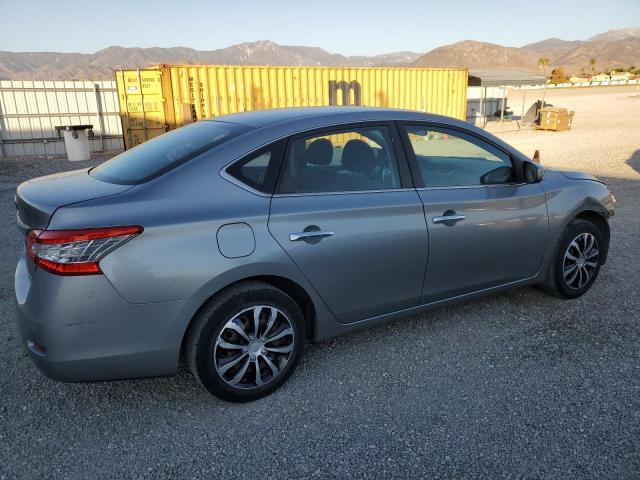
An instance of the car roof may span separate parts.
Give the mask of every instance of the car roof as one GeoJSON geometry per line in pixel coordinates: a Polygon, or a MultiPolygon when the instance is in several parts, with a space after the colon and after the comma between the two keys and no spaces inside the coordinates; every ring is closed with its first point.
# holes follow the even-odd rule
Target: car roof
{"type": "Polygon", "coordinates": [[[411,120],[446,122],[452,124],[468,127],[468,123],[449,117],[407,110],[377,107],[347,106],[332,106],[330,107],[313,107],[279,108],[267,110],[259,110],[225,115],[212,118],[212,120],[239,124],[254,128],[260,128],[266,126],[278,125],[283,126],[289,123],[295,123],[301,120],[321,119],[325,122],[368,121],[411,120]]]}
{"type": "Polygon", "coordinates": [[[237,113],[214,117],[209,120],[239,124],[252,128],[254,133],[260,132],[264,133],[263,139],[265,143],[299,132],[336,125],[360,122],[391,121],[399,121],[432,122],[445,127],[450,126],[457,127],[467,132],[473,132],[477,136],[487,139],[523,159],[528,158],[506,142],[468,122],[451,117],[410,110],[376,107],[352,106],[334,106],[330,107],[313,107],[281,108],[237,113]]]}

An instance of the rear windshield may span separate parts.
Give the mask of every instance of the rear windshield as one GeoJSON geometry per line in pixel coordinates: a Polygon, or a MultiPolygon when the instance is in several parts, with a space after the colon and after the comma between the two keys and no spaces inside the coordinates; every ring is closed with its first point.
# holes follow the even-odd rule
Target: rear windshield
{"type": "Polygon", "coordinates": [[[116,156],[91,170],[90,175],[107,182],[122,184],[136,184],[145,182],[166,172],[208,150],[248,130],[249,127],[235,124],[212,121],[203,121],[176,129],[139,145],[116,156]]]}

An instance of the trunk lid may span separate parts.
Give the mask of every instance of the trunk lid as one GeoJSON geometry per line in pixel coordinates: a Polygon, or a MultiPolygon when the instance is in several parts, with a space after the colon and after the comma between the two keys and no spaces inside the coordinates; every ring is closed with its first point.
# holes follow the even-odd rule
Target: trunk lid
{"type": "Polygon", "coordinates": [[[121,185],[103,182],[88,174],[88,169],[82,169],[73,171],[50,175],[29,180],[18,186],[15,198],[18,225],[22,230],[35,229],[45,229],[54,213],[58,208],[75,203],[118,194],[130,189],[133,185],[121,185]]]}

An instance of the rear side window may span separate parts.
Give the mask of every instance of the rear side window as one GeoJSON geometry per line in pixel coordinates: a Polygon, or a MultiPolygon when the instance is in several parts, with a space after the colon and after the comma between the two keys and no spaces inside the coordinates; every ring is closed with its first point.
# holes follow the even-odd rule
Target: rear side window
{"type": "Polygon", "coordinates": [[[90,171],[91,175],[103,181],[121,184],[136,184],[145,182],[166,172],[208,150],[248,130],[249,127],[233,124],[214,121],[203,121],[179,128],[148,141],[120,154],[90,171]]]}
{"type": "Polygon", "coordinates": [[[279,189],[279,193],[292,194],[364,191],[371,190],[387,190],[400,188],[400,178],[390,133],[386,126],[374,126],[333,131],[295,139],[290,146],[279,189]]]}
{"type": "Polygon", "coordinates": [[[285,141],[279,141],[250,154],[243,158],[235,162],[226,169],[227,174],[233,177],[242,183],[259,192],[271,194],[274,189],[277,175],[285,145],[285,141]]]}

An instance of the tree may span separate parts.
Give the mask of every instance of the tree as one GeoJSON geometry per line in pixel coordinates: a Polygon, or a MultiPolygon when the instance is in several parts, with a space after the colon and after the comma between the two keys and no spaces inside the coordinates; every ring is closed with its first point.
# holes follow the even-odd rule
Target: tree
{"type": "Polygon", "coordinates": [[[595,75],[595,70],[596,60],[595,58],[591,58],[589,61],[590,69],[591,67],[592,76],[595,75]]]}
{"type": "Polygon", "coordinates": [[[566,75],[564,69],[560,67],[556,67],[558,68],[553,69],[551,75],[551,83],[556,84],[560,84],[565,83],[566,79],[566,75]]]}
{"type": "Polygon", "coordinates": [[[547,76],[546,71],[546,67],[548,66],[550,62],[549,58],[545,57],[542,57],[538,59],[538,65],[541,70],[543,70],[543,72],[545,76],[545,79],[547,76]]]}
{"type": "Polygon", "coordinates": [[[550,62],[549,58],[545,57],[542,57],[538,59],[538,65],[539,67],[543,72],[546,81],[547,77],[547,71],[546,66],[547,68],[550,62]]]}

